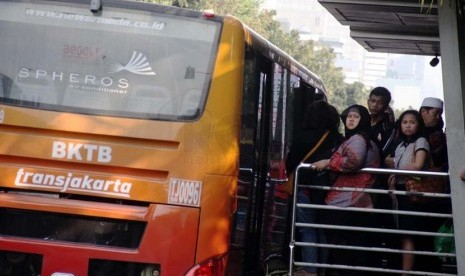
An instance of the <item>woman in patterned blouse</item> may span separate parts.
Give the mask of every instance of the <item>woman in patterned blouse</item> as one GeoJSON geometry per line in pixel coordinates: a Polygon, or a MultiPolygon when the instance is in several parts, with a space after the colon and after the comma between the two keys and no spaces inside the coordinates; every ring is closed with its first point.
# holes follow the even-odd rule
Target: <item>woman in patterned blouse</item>
{"type": "MultiPolygon", "coordinates": [[[[369,188],[375,183],[376,175],[358,171],[363,167],[380,167],[380,161],[379,150],[375,142],[370,139],[370,116],[368,110],[360,105],[352,105],[344,111],[341,115],[345,128],[345,140],[332,155],[330,159],[325,159],[314,163],[315,169],[320,171],[328,169],[338,175],[332,186],[340,188],[344,187],[355,188],[369,188]]],[[[374,208],[370,195],[363,191],[346,191],[330,190],[325,199],[326,204],[341,207],[374,208]]],[[[362,212],[351,211],[329,210],[323,219],[327,224],[357,227],[371,227],[373,219],[371,214],[362,212]]],[[[328,241],[332,244],[343,245],[372,247],[372,240],[368,232],[327,230],[328,241]]],[[[357,251],[357,258],[354,258],[354,252],[350,250],[332,250],[330,257],[331,263],[352,266],[370,266],[368,251],[357,251]]],[[[343,275],[364,275],[368,272],[349,270],[343,275]]]]}

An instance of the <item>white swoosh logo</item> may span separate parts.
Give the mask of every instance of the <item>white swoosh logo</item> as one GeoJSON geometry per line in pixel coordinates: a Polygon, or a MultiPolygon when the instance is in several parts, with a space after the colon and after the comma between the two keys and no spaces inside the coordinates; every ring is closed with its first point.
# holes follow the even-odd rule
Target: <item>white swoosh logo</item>
{"type": "Polygon", "coordinates": [[[139,75],[156,75],[156,73],[152,71],[152,69],[148,61],[147,62],[147,57],[141,53],[134,51],[132,56],[129,62],[125,65],[122,64],[117,62],[111,62],[109,65],[109,69],[108,73],[115,73],[120,72],[125,70],[139,75]]]}

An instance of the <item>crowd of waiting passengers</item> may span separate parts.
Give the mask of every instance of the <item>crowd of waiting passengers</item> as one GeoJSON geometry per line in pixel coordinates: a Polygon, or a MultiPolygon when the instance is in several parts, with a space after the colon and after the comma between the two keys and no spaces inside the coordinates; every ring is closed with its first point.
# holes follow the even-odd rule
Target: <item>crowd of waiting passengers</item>
{"type": "MultiPolygon", "coordinates": [[[[376,87],[370,93],[367,103],[368,109],[361,105],[352,105],[339,114],[336,108],[324,101],[317,101],[308,106],[303,124],[303,131],[291,147],[286,163],[286,172],[293,172],[301,162],[313,164],[312,169],[299,172],[299,184],[319,185],[337,187],[364,188],[406,191],[405,178],[394,175],[360,172],[360,168],[388,168],[406,170],[425,170],[448,171],[446,142],[442,117],[443,103],[440,99],[429,97],[424,99],[419,110],[406,110],[396,120],[390,105],[391,93],[385,87],[376,87]],[[341,135],[339,129],[340,120],[344,123],[345,136],[341,135]]],[[[296,217],[297,222],[358,227],[371,227],[391,229],[408,230],[401,235],[379,234],[362,231],[344,231],[314,227],[296,227],[296,233],[299,241],[324,244],[371,247],[386,247],[409,251],[416,250],[433,252],[433,237],[414,235],[407,231],[424,231],[435,232],[445,220],[441,218],[427,218],[420,216],[400,215],[366,212],[345,212],[338,209],[297,208],[296,217]]],[[[413,202],[411,197],[402,194],[388,193],[375,194],[362,191],[344,191],[333,189],[328,191],[315,189],[298,189],[297,203],[324,204],[339,207],[375,208],[393,210],[442,213],[450,213],[450,201],[439,199],[422,202],[413,202]]],[[[425,256],[405,253],[399,254],[386,254],[360,250],[338,250],[312,246],[306,246],[299,249],[297,260],[308,263],[316,263],[385,268],[408,271],[412,270],[437,272],[441,271],[441,260],[435,256],[425,256]]],[[[304,266],[294,275],[318,275],[331,274],[331,270],[315,266],[304,266]]],[[[371,273],[359,270],[349,270],[336,275],[367,275],[371,273]]]]}

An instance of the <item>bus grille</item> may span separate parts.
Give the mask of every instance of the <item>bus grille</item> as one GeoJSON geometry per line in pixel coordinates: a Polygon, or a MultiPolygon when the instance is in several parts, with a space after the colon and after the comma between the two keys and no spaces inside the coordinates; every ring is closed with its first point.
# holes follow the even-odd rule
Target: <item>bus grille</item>
{"type": "Polygon", "coordinates": [[[44,212],[25,210],[0,208],[0,235],[29,238],[52,241],[62,241],[125,248],[133,249],[138,247],[145,228],[145,222],[103,218],[44,212]]]}

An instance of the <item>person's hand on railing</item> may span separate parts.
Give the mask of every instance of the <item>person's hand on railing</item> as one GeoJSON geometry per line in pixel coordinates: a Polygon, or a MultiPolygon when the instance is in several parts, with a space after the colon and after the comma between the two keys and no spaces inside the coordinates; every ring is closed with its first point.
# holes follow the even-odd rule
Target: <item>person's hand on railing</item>
{"type": "Polygon", "coordinates": [[[391,191],[395,191],[396,180],[396,176],[393,174],[391,174],[388,179],[388,188],[390,192],[389,193],[390,196],[393,201],[396,200],[397,200],[396,195],[391,191]]]}
{"type": "Polygon", "coordinates": [[[389,168],[394,168],[394,158],[389,155],[389,157],[388,155],[385,159],[385,165],[389,168]]]}
{"type": "Polygon", "coordinates": [[[314,163],[313,164],[312,169],[314,169],[318,171],[322,171],[327,168],[328,165],[330,161],[330,159],[325,159],[318,161],[314,163]]]}

